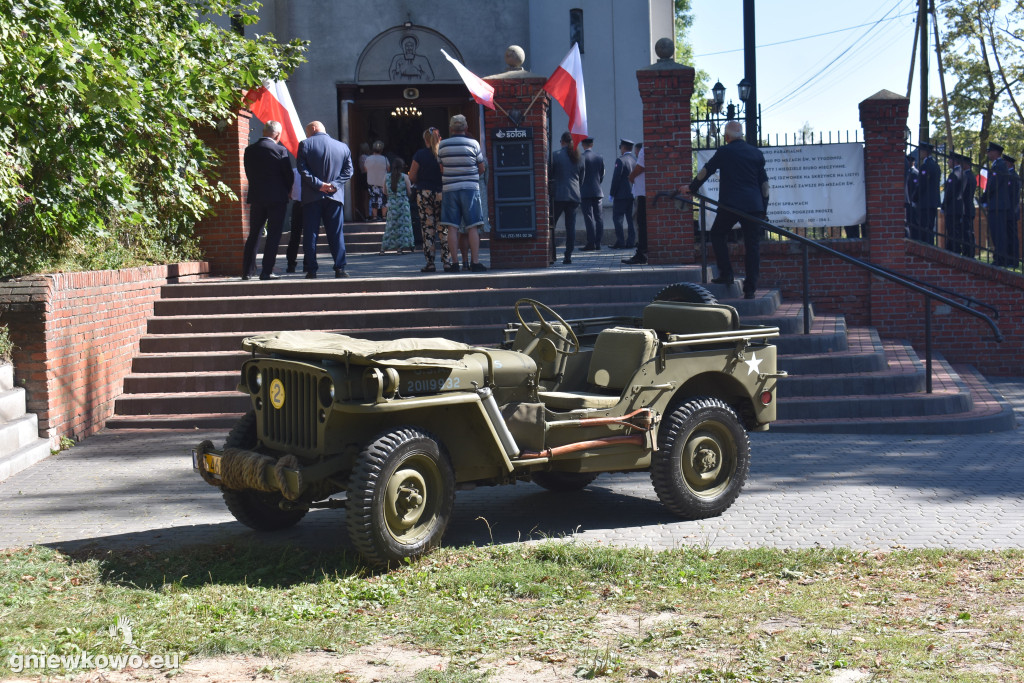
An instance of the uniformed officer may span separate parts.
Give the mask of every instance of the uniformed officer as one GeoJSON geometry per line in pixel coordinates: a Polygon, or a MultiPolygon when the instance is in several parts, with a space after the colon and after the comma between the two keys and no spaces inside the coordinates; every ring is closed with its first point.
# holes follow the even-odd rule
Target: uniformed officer
{"type": "Polygon", "coordinates": [[[1012,268],[1016,268],[1019,264],[1020,246],[1017,227],[1021,213],[1021,179],[1015,168],[1015,158],[1004,154],[1003,159],[1006,163],[1009,175],[1009,188],[1011,209],[1008,213],[1007,236],[1008,240],[1007,245],[1010,260],[1007,265],[1012,268]]]}
{"type": "Polygon", "coordinates": [[[964,215],[963,196],[963,173],[960,160],[956,155],[950,155],[950,171],[945,181],[942,199],[945,231],[945,248],[955,253],[961,253],[963,219],[964,215]]]}
{"type": "Polygon", "coordinates": [[[1009,169],[1002,157],[1003,147],[995,142],[990,142],[986,152],[989,162],[989,168],[984,195],[984,203],[987,209],[988,225],[993,254],[993,265],[1005,267],[1010,263],[1009,238],[1007,227],[1012,218],[1011,191],[1009,169]]]}
{"type": "Polygon", "coordinates": [[[631,140],[621,139],[619,145],[620,155],[616,160],[611,181],[610,194],[613,200],[613,223],[617,239],[611,248],[615,249],[635,248],[635,230],[632,216],[634,199],[629,178],[636,164],[636,159],[632,151],[634,144],[631,140]],[[622,222],[624,218],[629,232],[624,234],[622,222]]]}
{"type": "Polygon", "coordinates": [[[963,208],[963,219],[960,227],[962,239],[959,254],[973,258],[975,250],[975,236],[974,225],[976,213],[975,209],[976,179],[972,169],[972,159],[965,155],[959,154],[954,157],[959,160],[962,173],[961,180],[961,192],[963,208]]]}
{"type": "Polygon", "coordinates": [[[933,147],[930,143],[922,142],[918,148],[920,157],[918,183],[918,221],[916,235],[911,230],[911,238],[920,241],[935,245],[935,227],[937,211],[940,204],[941,170],[932,155],[933,147]]]}
{"type": "Polygon", "coordinates": [[[907,155],[905,159],[904,180],[905,228],[905,236],[909,236],[916,233],[917,215],[917,192],[919,175],[916,166],[916,158],[912,155],[907,155]]]}
{"type": "Polygon", "coordinates": [[[594,138],[588,137],[582,140],[584,169],[584,174],[580,189],[581,199],[581,208],[586,230],[586,243],[582,251],[600,250],[604,230],[602,200],[604,194],[601,186],[605,175],[605,166],[603,158],[599,153],[593,150],[594,138]]]}

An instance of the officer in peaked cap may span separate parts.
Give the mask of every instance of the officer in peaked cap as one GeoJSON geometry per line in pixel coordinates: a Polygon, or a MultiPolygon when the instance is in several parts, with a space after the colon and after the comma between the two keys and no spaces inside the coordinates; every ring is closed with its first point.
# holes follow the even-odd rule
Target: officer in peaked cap
{"type": "Polygon", "coordinates": [[[983,201],[987,208],[989,229],[993,252],[993,264],[1002,267],[1014,267],[1016,260],[1016,235],[1015,224],[1011,230],[1011,223],[1015,223],[1012,201],[1012,181],[1008,165],[1002,155],[1003,146],[990,141],[987,151],[989,167],[983,201]]]}
{"type": "Polygon", "coordinates": [[[994,152],[1000,156],[1003,152],[1004,147],[994,142],[989,142],[987,150],[989,152],[994,152]]]}
{"type": "Polygon", "coordinates": [[[636,165],[636,159],[632,151],[634,142],[627,139],[620,139],[619,147],[620,155],[616,160],[611,181],[610,192],[613,202],[613,224],[616,236],[616,240],[612,248],[617,249],[634,248],[636,237],[632,214],[634,198],[629,177],[636,165]],[[623,229],[623,219],[625,219],[627,231],[623,229]]]}
{"type": "Polygon", "coordinates": [[[605,174],[605,165],[603,157],[593,149],[594,137],[587,137],[582,140],[584,171],[584,175],[581,184],[581,212],[583,216],[587,236],[586,243],[581,250],[586,251],[600,250],[604,230],[602,200],[604,196],[602,185],[605,174]]]}

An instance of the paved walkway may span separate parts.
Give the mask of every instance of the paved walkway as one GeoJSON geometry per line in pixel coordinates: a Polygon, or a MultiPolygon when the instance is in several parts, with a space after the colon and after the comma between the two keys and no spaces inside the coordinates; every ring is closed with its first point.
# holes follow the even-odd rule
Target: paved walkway
{"type": "MultiPolygon", "coordinates": [[[[452,545],[501,543],[546,537],[567,537],[589,542],[667,548],[694,544],[714,548],[839,546],[860,549],[905,547],[1024,548],[1024,447],[1020,430],[986,435],[948,436],[874,436],[759,433],[751,435],[753,459],[750,479],[735,505],[721,517],[700,522],[680,522],[667,513],[658,502],[646,474],[603,475],[585,492],[557,495],[528,484],[459,492],[446,543],[452,545]]],[[[47,543],[67,549],[91,545],[102,549],[252,540],[258,536],[232,519],[216,491],[192,472],[189,449],[207,437],[221,444],[225,433],[109,430],[0,483],[0,548],[47,543]]],[[[345,544],[343,510],[313,511],[293,530],[263,537],[311,547],[345,544]]],[[[993,379],[993,384],[1015,407],[1019,425],[1024,425],[1024,379],[993,379]]]]}

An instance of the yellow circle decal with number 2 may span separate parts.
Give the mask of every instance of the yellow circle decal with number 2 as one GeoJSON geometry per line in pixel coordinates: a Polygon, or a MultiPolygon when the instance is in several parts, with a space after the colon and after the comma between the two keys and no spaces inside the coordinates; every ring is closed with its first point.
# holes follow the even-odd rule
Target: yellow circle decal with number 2
{"type": "Polygon", "coordinates": [[[269,389],[269,398],[272,406],[276,409],[281,409],[285,400],[285,391],[283,383],[280,379],[274,379],[271,383],[269,389]]]}

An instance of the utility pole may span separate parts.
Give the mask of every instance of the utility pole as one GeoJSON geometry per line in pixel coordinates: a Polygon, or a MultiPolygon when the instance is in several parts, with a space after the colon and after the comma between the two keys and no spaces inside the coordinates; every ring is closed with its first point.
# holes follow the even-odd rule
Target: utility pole
{"type": "Polygon", "coordinates": [[[744,77],[750,85],[750,94],[745,104],[745,119],[746,141],[755,146],[759,145],[758,117],[756,65],[755,20],[755,0],[743,0],[744,44],[744,77]]]}
{"type": "Polygon", "coordinates": [[[928,114],[928,6],[929,0],[918,0],[918,21],[920,56],[920,87],[921,97],[920,106],[919,143],[930,142],[928,114]]]}

